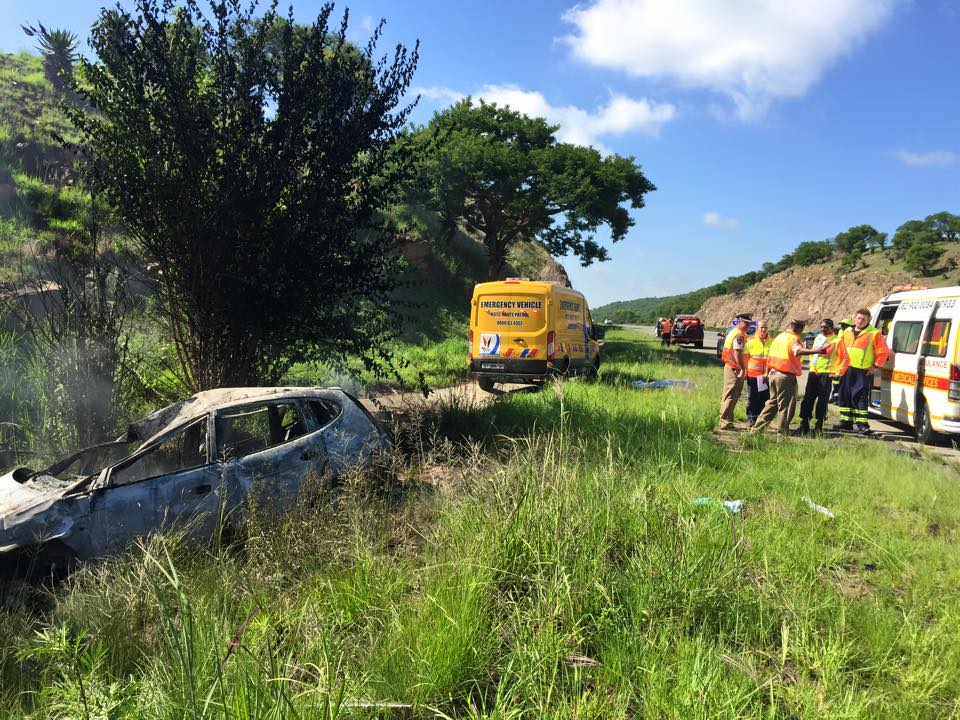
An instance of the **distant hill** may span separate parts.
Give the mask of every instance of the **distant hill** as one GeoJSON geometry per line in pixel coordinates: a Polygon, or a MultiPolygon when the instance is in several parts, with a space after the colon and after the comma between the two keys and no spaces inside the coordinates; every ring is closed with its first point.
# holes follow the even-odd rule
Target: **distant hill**
{"type": "Polygon", "coordinates": [[[677,296],[669,296],[641,298],[630,300],[612,302],[592,309],[592,315],[595,320],[602,321],[609,319],[617,322],[649,324],[655,321],[657,314],[657,309],[681,297],[677,296]]]}
{"type": "Polygon", "coordinates": [[[945,243],[940,246],[944,251],[936,271],[930,277],[919,277],[904,268],[902,263],[893,260],[884,252],[875,252],[865,255],[861,264],[853,270],[844,267],[836,260],[814,265],[793,267],[774,274],[741,292],[715,295],[705,300],[697,311],[708,326],[723,327],[738,312],[750,312],[755,317],[767,320],[772,330],[781,328],[790,316],[805,315],[815,319],[829,317],[837,321],[853,314],[859,307],[868,307],[888,293],[905,286],[942,287],[960,284],[960,247],[955,243],[945,243]]]}

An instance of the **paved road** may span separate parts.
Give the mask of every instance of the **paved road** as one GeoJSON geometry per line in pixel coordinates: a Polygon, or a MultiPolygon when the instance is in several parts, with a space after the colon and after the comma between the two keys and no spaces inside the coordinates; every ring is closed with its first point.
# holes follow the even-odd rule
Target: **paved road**
{"type": "MultiPolygon", "coordinates": [[[[906,446],[918,447],[914,436],[913,429],[908,426],[883,419],[871,418],[870,426],[877,438],[882,440],[899,442],[906,446]]],[[[705,333],[704,348],[696,349],[689,346],[680,346],[681,352],[692,352],[716,356],[716,333],[709,331],[705,333]]],[[[953,458],[960,459],[960,448],[952,447],[949,442],[942,442],[936,445],[928,447],[938,453],[953,458]]],[[[654,326],[626,325],[625,328],[637,331],[644,334],[656,337],[656,330],[654,326]]],[[[832,424],[838,420],[835,407],[830,406],[827,424],[832,424]]],[[[804,393],[807,375],[804,373],[799,382],[799,393],[804,393]]]]}

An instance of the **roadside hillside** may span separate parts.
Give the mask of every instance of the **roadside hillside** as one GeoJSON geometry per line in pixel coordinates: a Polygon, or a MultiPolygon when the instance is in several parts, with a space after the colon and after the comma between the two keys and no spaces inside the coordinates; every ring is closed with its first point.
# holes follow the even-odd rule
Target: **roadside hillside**
{"type": "Polygon", "coordinates": [[[931,277],[918,277],[892,262],[885,254],[877,253],[866,256],[864,266],[851,271],[842,268],[840,261],[804,266],[795,266],[774,274],[739,293],[729,293],[708,298],[697,311],[708,326],[721,327],[727,325],[734,314],[750,311],[756,318],[764,318],[775,327],[780,327],[790,315],[808,315],[815,318],[830,317],[836,320],[849,316],[859,307],[868,307],[885,295],[899,287],[915,285],[921,287],[939,287],[960,284],[960,274],[956,269],[960,255],[960,248],[950,247],[941,260],[942,270],[931,277]]]}

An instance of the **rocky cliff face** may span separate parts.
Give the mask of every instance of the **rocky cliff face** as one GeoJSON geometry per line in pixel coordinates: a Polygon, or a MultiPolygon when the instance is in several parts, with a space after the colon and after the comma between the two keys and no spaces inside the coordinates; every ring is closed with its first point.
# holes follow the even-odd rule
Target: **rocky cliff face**
{"type": "Polygon", "coordinates": [[[739,294],[728,294],[711,298],[697,311],[708,326],[725,327],[734,315],[741,312],[753,312],[753,317],[767,319],[772,331],[783,326],[790,316],[805,315],[815,319],[829,317],[837,321],[853,314],[859,307],[868,307],[885,295],[902,286],[913,285],[928,287],[950,284],[948,277],[918,278],[901,269],[869,268],[848,272],[841,269],[837,262],[792,268],[769,277],[739,294]]]}

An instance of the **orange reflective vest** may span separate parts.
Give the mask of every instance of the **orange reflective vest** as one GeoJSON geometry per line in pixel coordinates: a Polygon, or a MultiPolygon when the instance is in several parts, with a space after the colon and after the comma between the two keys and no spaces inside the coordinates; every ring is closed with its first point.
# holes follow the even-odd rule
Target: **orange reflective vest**
{"type": "Polygon", "coordinates": [[[672,323],[669,321],[664,321],[661,325],[661,336],[668,335],[672,332],[672,323]]]}
{"type": "Polygon", "coordinates": [[[841,374],[849,367],[861,369],[868,369],[874,367],[883,367],[889,355],[889,350],[883,337],[879,330],[872,326],[867,326],[855,336],[852,328],[845,329],[841,335],[837,350],[839,354],[839,370],[841,374]]]}
{"type": "Polygon", "coordinates": [[[755,335],[747,341],[745,348],[746,362],[746,373],[747,377],[761,377],[766,373],[767,367],[768,352],[773,340],[769,335],[765,341],[755,335]]]}
{"type": "Polygon", "coordinates": [[[741,352],[743,357],[744,367],[748,364],[748,360],[746,353],[747,334],[743,331],[738,329],[731,329],[727,334],[724,343],[721,357],[726,365],[735,369],[745,369],[732,361],[733,344],[735,339],[739,335],[743,340],[743,346],[741,352]]]}
{"type": "Polygon", "coordinates": [[[767,361],[768,367],[784,373],[798,376],[802,375],[802,365],[801,358],[794,353],[794,347],[801,342],[798,335],[790,331],[784,331],[775,338],[770,347],[767,361]]]}

